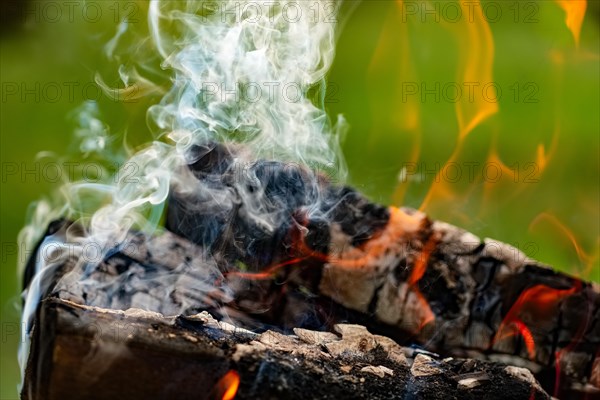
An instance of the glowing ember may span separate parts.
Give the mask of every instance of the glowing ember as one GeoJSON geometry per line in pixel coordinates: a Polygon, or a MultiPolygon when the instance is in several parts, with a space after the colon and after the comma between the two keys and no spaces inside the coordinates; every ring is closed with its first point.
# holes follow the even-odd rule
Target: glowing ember
{"type": "Polygon", "coordinates": [[[352,247],[335,256],[329,257],[329,262],[333,265],[345,268],[356,268],[371,264],[378,258],[381,257],[390,246],[395,243],[400,243],[402,238],[414,233],[421,227],[422,219],[416,216],[410,215],[398,208],[394,207],[390,207],[390,218],[386,228],[378,235],[369,240],[360,248],[352,247]]]}
{"type": "Polygon", "coordinates": [[[577,292],[580,289],[576,285],[569,289],[556,289],[543,285],[536,285],[523,291],[517,300],[513,305],[499,327],[492,343],[493,344],[507,337],[518,335],[522,337],[527,349],[530,359],[535,360],[536,351],[535,346],[535,342],[531,331],[523,320],[532,321],[544,321],[553,318],[557,313],[559,303],[565,298],[577,292]]]}
{"type": "Polygon", "coordinates": [[[240,379],[238,372],[234,370],[230,370],[221,378],[214,389],[221,400],[232,400],[235,398],[237,391],[239,387],[240,379]],[[220,395],[222,392],[222,396],[220,395]]]}
{"type": "Polygon", "coordinates": [[[435,315],[431,309],[427,301],[421,292],[418,287],[418,283],[423,276],[426,270],[430,256],[437,244],[435,240],[429,238],[423,249],[416,261],[410,276],[407,282],[410,286],[412,291],[417,295],[418,300],[421,304],[423,312],[422,316],[422,320],[420,324],[420,330],[426,325],[435,320],[435,315]]]}
{"type": "MultiPolygon", "coordinates": [[[[422,218],[411,215],[396,207],[390,207],[390,217],[385,229],[374,236],[359,247],[344,248],[334,256],[314,251],[307,246],[301,231],[296,231],[296,234],[300,233],[294,242],[293,247],[301,256],[270,266],[263,271],[256,273],[249,273],[234,271],[228,275],[252,279],[267,279],[272,277],[283,267],[299,263],[310,258],[319,260],[341,268],[358,268],[371,265],[386,252],[389,247],[395,243],[401,243],[403,238],[418,231],[422,223],[422,218]]],[[[416,262],[411,285],[416,284],[425,271],[428,257],[436,244],[430,240],[426,245],[422,255],[416,262]]]]}

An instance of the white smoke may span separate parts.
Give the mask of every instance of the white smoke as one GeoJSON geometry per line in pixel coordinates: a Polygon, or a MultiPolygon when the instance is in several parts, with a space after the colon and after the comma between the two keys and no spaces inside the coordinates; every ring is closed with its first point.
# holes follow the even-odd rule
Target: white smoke
{"type": "MultiPolygon", "coordinates": [[[[110,88],[98,74],[95,81],[112,98],[130,100],[166,92],[159,104],[150,107],[148,111],[149,125],[157,131],[156,139],[143,149],[129,156],[120,171],[101,182],[68,182],[60,190],[59,208],[68,218],[89,220],[89,239],[101,243],[122,239],[132,227],[143,230],[156,228],[171,186],[175,183],[180,188],[186,184],[186,177],[176,177],[181,165],[189,161],[189,148],[209,141],[242,143],[254,159],[262,158],[301,163],[325,172],[339,181],[345,179],[346,170],[339,144],[346,123],[340,116],[336,125],[332,126],[322,104],[326,87],[326,75],[334,59],[337,15],[341,3],[327,0],[266,2],[245,0],[230,0],[218,2],[189,1],[185,2],[152,0],[148,10],[149,37],[134,39],[126,35],[133,28],[124,23],[119,24],[114,38],[108,42],[104,52],[115,60],[125,60],[118,70],[124,88],[110,88]],[[156,76],[157,64],[171,74],[171,87],[167,90],[146,76],[156,76]],[[98,210],[79,213],[81,198],[92,199],[95,194],[100,201],[92,202],[98,210]]],[[[97,116],[94,104],[85,104],[80,111],[80,127],[76,132],[82,154],[97,152],[114,159],[105,146],[112,140],[108,129],[97,116]]],[[[25,230],[39,234],[45,228],[28,226],[25,230]]]]}
{"type": "Polygon", "coordinates": [[[332,130],[324,110],[314,105],[308,97],[310,89],[319,84],[324,91],[326,74],[334,58],[335,23],[325,15],[326,5],[337,6],[329,1],[300,1],[266,2],[229,0],[208,6],[206,2],[188,2],[185,11],[171,8],[173,3],[152,1],[149,12],[149,22],[156,47],[164,59],[163,66],[175,71],[173,86],[158,106],[151,107],[149,114],[161,129],[183,131],[187,134],[179,136],[178,143],[185,146],[210,140],[234,140],[246,143],[261,156],[282,160],[291,160],[331,167],[339,163],[338,137],[332,130]],[[173,26],[177,27],[175,36],[173,26]]]}
{"type": "MultiPolygon", "coordinates": [[[[155,0],[150,3],[148,17],[151,38],[162,59],[161,67],[173,72],[171,88],[158,104],[149,108],[148,117],[159,130],[159,135],[166,135],[171,143],[155,142],[147,149],[133,156],[129,164],[137,166],[135,177],[128,176],[128,182],[119,181],[115,187],[112,203],[100,209],[91,220],[91,233],[95,240],[103,240],[119,231],[122,235],[133,226],[138,226],[148,216],[142,211],[165,203],[175,170],[183,163],[190,147],[210,141],[244,143],[254,157],[297,162],[335,174],[336,178],[344,179],[346,172],[339,148],[339,140],[344,124],[341,118],[334,130],[324,109],[314,104],[309,97],[312,93],[321,96],[326,86],[325,79],[334,57],[335,41],[335,13],[339,4],[329,1],[297,1],[267,2],[229,0],[221,2],[164,2],[155,0]]],[[[143,88],[149,86],[144,79],[143,88]]],[[[120,69],[121,76],[128,76],[120,69]]]]}
{"type": "MultiPolygon", "coordinates": [[[[149,34],[138,41],[127,39],[132,27],[124,22],[118,26],[116,36],[105,46],[105,54],[115,60],[127,60],[117,70],[124,87],[112,89],[98,73],[95,81],[112,99],[131,100],[166,93],[159,104],[150,107],[147,114],[150,128],[157,132],[148,145],[136,152],[122,151],[119,157],[110,154],[111,135],[108,128],[98,117],[94,104],[85,104],[81,112],[80,127],[76,132],[81,154],[95,153],[123,163],[119,171],[99,182],[68,182],[61,187],[55,205],[41,201],[30,223],[21,233],[23,251],[28,254],[50,220],[61,216],[82,222],[86,232],[60,238],[65,243],[76,243],[76,249],[92,243],[106,252],[124,240],[132,227],[149,233],[158,227],[165,203],[173,186],[184,191],[192,175],[182,167],[190,162],[189,151],[193,146],[209,142],[233,142],[242,144],[252,159],[262,158],[304,164],[323,171],[339,180],[345,179],[346,171],[339,145],[345,126],[341,116],[334,127],[330,122],[323,105],[327,73],[334,59],[337,17],[340,5],[338,1],[321,0],[301,1],[266,1],[230,0],[218,2],[190,1],[185,2],[152,0],[148,9],[149,34]],[[158,66],[171,75],[170,89],[152,79],[161,73],[158,66]],[[91,209],[85,199],[93,199],[91,209]]],[[[24,335],[28,335],[30,322],[41,295],[45,274],[65,259],[36,263],[33,283],[25,293],[26,303],[23,318],[27,325],[24,335]]],[[[84,279],[89,265],[83,256],[71,274],[79,274],[84,279]]],[[[225,193],[205,193],[220,204],[228,200],[225,193]]],[[[209,190],[196,182],[189,190],[209,190]]],[[[26,360],[25,351],[21,356],[22,369],[26,360]]],[[[248,207],[248,213],[262,207],[248,207]]]]}

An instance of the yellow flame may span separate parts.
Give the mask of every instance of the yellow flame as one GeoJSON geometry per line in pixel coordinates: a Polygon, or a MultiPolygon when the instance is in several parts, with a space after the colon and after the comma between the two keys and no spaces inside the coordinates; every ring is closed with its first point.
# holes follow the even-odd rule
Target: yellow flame
{"type": "Polygon", "coordinates": [[[456,79],[468,88],[468,94],[460,98],[456,103],[455,108],[458,126],[458,141],[453,153],[438,173],[435,180],[420,206],[419,210],[426,210],[434,199],[439,200],[448,199],[456,194],[449,184],[439,177],[447,173],[447,169],[457,161],[466,137],[476,127],[492,115],[498,112],[498,101],[493,79],[494,43],[490,27],[484,15],[479,1],[459,1],[463,15],[469,15],[459,23],[445,23],[446,27],[453,31],[458,43],[458,56],[460,62],[456,79]]]}
{"type": "Polygon", "coordinates": [[[565,21],[568,28],[571,32],[574,38],[576,46],[578,47],[580,38],[581,28],[585,16],[587,5],[587,0],[556,0],[559,6],[565,11],[566,15],[565,21]]]}
{"type": "MultiPolygon", "coordinates": [[[[408,161],[412,164],[416,163],[420,158],[422,133],[421,126],[421,108],[418,98],[414,96],[406,96],[400,105],[395,109],[395,125],[402,131],[412,135],[412,147],[409,160],[408,161]]],[[[401,78],[397,84],[402,86],[402,82],[416,82],[417,78],[414,66],[411,59],[408,27],[406,23],[401,23],[398,35],[400,56],[401,64],[397,75],[401,78]]],[[[401,179],[399,174],[399,182],[392,196],[392,200],[394,204],[402,204],[410,183],[407,179],[401,179]]],[[[403,9],[403,0],[397,0],[397,8],[401,13],[403,9]]],[[[390,22],[397,26],[397,19],[390,22]]],[[[385,29],[382,33],[386,34],[385,29]]]]}
{"type": "Polygon", "coordinates": [[[463,61],[462,74],[457,78],[465,85],[471,85],[478,88],[467,96],[463,96],[456,104],[456,111],[459,128],[459,139],[463,140],[474,128],[487,118],[498,111],[498,105],[493,83],[494,42],[489,25],[483,14],[483,10],[478,0],[473,8],[473,1],[461,1],[460,4],[463,14],[469,16],[465,23],[454,24],[458,29],[457,35],[459,46],[459,60],[463,61]]]}
{"type": "Polygon", "coordinates": [[[555,154],[557,148],[560,130],[557,122],[554,132],[551,143],[548,149],[541,143],[538,144],[536,151],[535,161],[522,164],[513,168],[504,162],[497,150],[497,146],[494,142],[486,162],[486,166],[491,166],[500,171],[501,179],[497,180],[485,180],[483,188],[482,211],[490,209],[489,205],[493,201],[498,201],[498,194],[503,193],[502,198],[506,200],[513,199],[522,193],[524,190],[534,188],[529,184],[539,182],[541,178],[555,154]]]}
{"type": "Polygon", "coordinates": [[[588,252],[584,251],[572,229],[568,227],[555,216],[547,212],[542,212],[532,221],[529,227],[530,229],[534,229],[543,222],[547,222],[570,242],[576,252],[577,256],[584,268],[583,275],[588,277],[593,266],[598,257],[597,255],[588,254],[588,252]]]}

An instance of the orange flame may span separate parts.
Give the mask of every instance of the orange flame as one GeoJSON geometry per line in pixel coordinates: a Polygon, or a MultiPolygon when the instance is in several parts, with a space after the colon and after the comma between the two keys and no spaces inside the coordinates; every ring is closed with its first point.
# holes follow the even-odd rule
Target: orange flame
{"type": "Polygon", "coordinates": [[[498,100],[493,78],[494,43],[490,28],[479,2],[466,2],[460,1],[460,6],[464,15],[471,16],[462,23],[446,23],[449,29],[455,30],[455,35],[458,41],[460,65],[458,71],[457,80],[468,87],[468,95],[462,96],[456,103],[455,109],[458,125],[458,140],[453,152],[445,164],[437,174],[419,209],[424,210],[429,208],[433,200],[449,200],[456,193],[443,178],[449,173],[448,169],[454,165],[460,155],[466,138],[475,128],[492,115],[498,112],[498,100]]]}
{"type": "MultiPolygon", "coordinates": [[[[452,24],[460,26],[462,32],[456,32],[459,39],[459,60],[463,60],[462,74],[459,78],[465,84],[487,85],[493,82],[494,43],[490,27],[483,13],[483,8],[478,2],[467,2],[461,1],[460,5],[464,15],[472,15],[472,19],[467,19],[466,24],[452,24]],[[469,7],[472,3],[476,3],[474,8],[469,7]]],[[[498,104],[486,90],[474,90],[472,96],[463,96],[456,104],[456,111],[459,128],[459,140],[463,140],[474,128],[487,118],[498,111],[498,104]]]]}
{"type": "Polygon", "coordinates": [[[572,230],[563,223],[555,216],[546,212],[541,212],[530,224],[529,228],[533,229],[544,221],[549,223],[571,243],[582,265],[584,266],[583,275],[588,277],[591,272],[594,264],[598,257],[587,253],[583,249],[572,230]]]}
{"type": "Polygon", "coordinates": [[[565,21],[566,25],[571,32],[574,38],[576,46],[578,47],[580,38],[581,28],[585,16],[587,5],[587,0],[556,0],[559,6],[565,11],[566,15],[565,21]]]}
{"type": "Polygon", "coordinates": [[[534,320],[546,320],[551,318],[555,314],[561,300],[577,292],[581,284],[577,283],[571,289],[555,289],[541,284],[533,286],[523,291],[517,300],[513,305],[500,325],[494,338],[492,341],[492,345],[503,339],[516,335],[520,335],[523,339],[530,358],[535,361],[535,343],[532,332],[523,321],[523,319],[534,320]]]}
{"type": "Polygon", "coordinates": [[[512,168],[503,161],[496,149],[496,143],[494,143],[488,157],[485,165],[492,171],[498,171],[499,179],[486,179],[484,183],[483,192],[482,210],[487,210],[486,206],[493,198],[496,202],[498,198],[497,193],[503,192],[503,199],[511,199],[516,197],[528,188],[533,188],[530,184],[539,182],[555,153],[557,148],[559,135],[558,127],[554,132],[551,143],[548,150],[542,143],[538,144],[536,151],[535,161],[525,163],[522,165],[517,164],[515,168],[512,168]],[[506,185],[511,185],[508,189],[506,185]]]}
{"type": "Polygon", "coordinates": [[[213,389],[216,394],[216,398],[220,398],[222,400],[232,400],[235,398],[237,391],[239,387],[240,379],[239,373],[234,370],[229,370],[217,383],[214,389],[213,389]]]}
{"type": "MultiPolygon", "coordinates": [[[[398,23],[398,19],[402,19],[404,15],[403,0],[397,0],[395,11],[389,13],[382,30],[371,62],[369,66],[369,76],[375,84],[370,86],[377,87],[376,80],[391,74],[395,82],[386,82],[386,86],[391,86],[394,91],[390,108],[388,99],[382,100],[379,91],[372,98],[373,126],[369,133],[371,143],[383,132],[387,131],[386,125],[391,126],[403,141],[403,148],[410,149],[402,159],[412,165],[419,160],[422,139],[421,122],[421,107],[417,96],[407,96],[405,84],[417,82],[418,78],[411,53],[410,38],[408,24],[404,23],[398,23]],[[386,103],[387,107],[382,107],[380,102],[386,103]],[[393,70],[390,74],[389,69],[393,70]]],[[[392,196],[393,204],[402,204],[410,182],[408,179],[401,178],[402,170],[399,175],[399,181],[392,196]]]]}
{"type": "Polygon", "coordinates": [[[423,276],[427,268],[429,259],[431,254],[435,249],[436,245],[436,241],[430,238],[426,243],[421,253],[417,259],[409,277],[407,282],[417,297],[423,311],[424,315],[420,324],[420,330],[426,325],[435,320],[435,315],[431,309],[427,301],[419,289],[417,285],[420,280],[423,276]]]}

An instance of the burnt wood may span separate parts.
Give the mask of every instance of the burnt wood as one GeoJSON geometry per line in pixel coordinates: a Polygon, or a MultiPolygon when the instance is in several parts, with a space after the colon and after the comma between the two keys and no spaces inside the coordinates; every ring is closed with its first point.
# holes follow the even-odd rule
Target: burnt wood
{"type": "MultiPolygon", "coordinates": [[[[298,328],[332,332],[337,323],[360,324],[403,345],[420,347],[447,356],[493,361],[531,369],[547,392],[561,398],[591,398],[598,396],[600,384],[600,287],[554,270],[529,258],[511,246],[489,239],[482,239],[451,225],[431,220],[417,211],[373,204],[353,189],[330,184],[326,178],[299,165],[260,161],[245,162],[238,149],[217,145],[199,146],[191,156],[189,168],[181,172],[187,187],[172,187],[165,231],[148,236],[133,231],[104,251],[101,260],[85,260],[80,251],[86,244],[71,233],[84,230],[66,220],[51,224],[46,237],[50,243],[67,243],[68,251],[45,252],[44,243],[39,244],[40,252],[54,260],[50,264],[37,255],[30,260],[25,273],[26,288],[35,271],[46,264],[40,298],[57,298],[77,304],[115,310],[139,308],[170,315],[192,315],[206,310],[219,319],[256,332],[271,330],[290,335],[298,328]]],[[[29,359],[36,368],[49,361],[48,354],[33,350],[29,359]]],[[[40,314],[32,317],[34,327],[41,323],[40,314]]]]}
{"type": "Polygon", "coordinates": [[[356,325],[337,325],[337,334],[296,329],[296,335],[284,335],[270,331],[258,334],[218,322],[207,313],[190,316],[165,317],[159,314],[135,309],[120,311],[84,306],[56,298],[47,298],[39,307],[33,337],[31,354],[38,356],[29,363],[22,398],[39,400],[100,399],[221,399],[226,389],[222,379],[231,370],[241,377],[236,399],[330,399],[334,398],[405,399],[549,399],[528,370],[490,362],[455,359],[441,359],[437,356],[400,347],[388,338],[371,334],[363,327],[356,325]]]}
{"type": "Polygon", "coordinates": [[[231,146],[209,144],[192,150],[189,170],[196,179],[182,191],[173,188],[169,205],[167,228],[179,235],[207,248],[224,271],[236,271],[240,261],[253,273],[284,266],[274,271],[270,282],[255,283],[251,274],[237,274],[244,277],[230,283],[236,287],[236,306],[283,327],[307,324],[313,328],[326,328],[339,320],[357,320],[404,343],[418,342],[431,350],[445,354],[494,359],[525,366],[536,372],[547,389],[590,383],[597,389],[600,361],[600,286],[556,271],[526,256],[516,248],[491,239],[482,239],[457,227],[431,219],[416,210],[387,207],[370,202],[354,189],[332,185],[322,176],[299,165],[246,159],[243,151],[231,146]],[[228,193],[231,203],[208,200],[215,193],[228,193]],[[307,291],[313,295],[297,302],[297,293],[307,291]],[[298,315],[299,310],[302,317],[290,321],[289,314],[298,315]],[[286,282],[284,294],[280,296],[282,283],[286,282]],[[252,208],[255,203],[261,204],[261,209],[252,208]],[[197,204],[207,205],[199,212],[197,204]],[[285,306],[294,303],[292,312],[285,306]],[[310,302],[308,308],[298,305],[310,302]]]}

